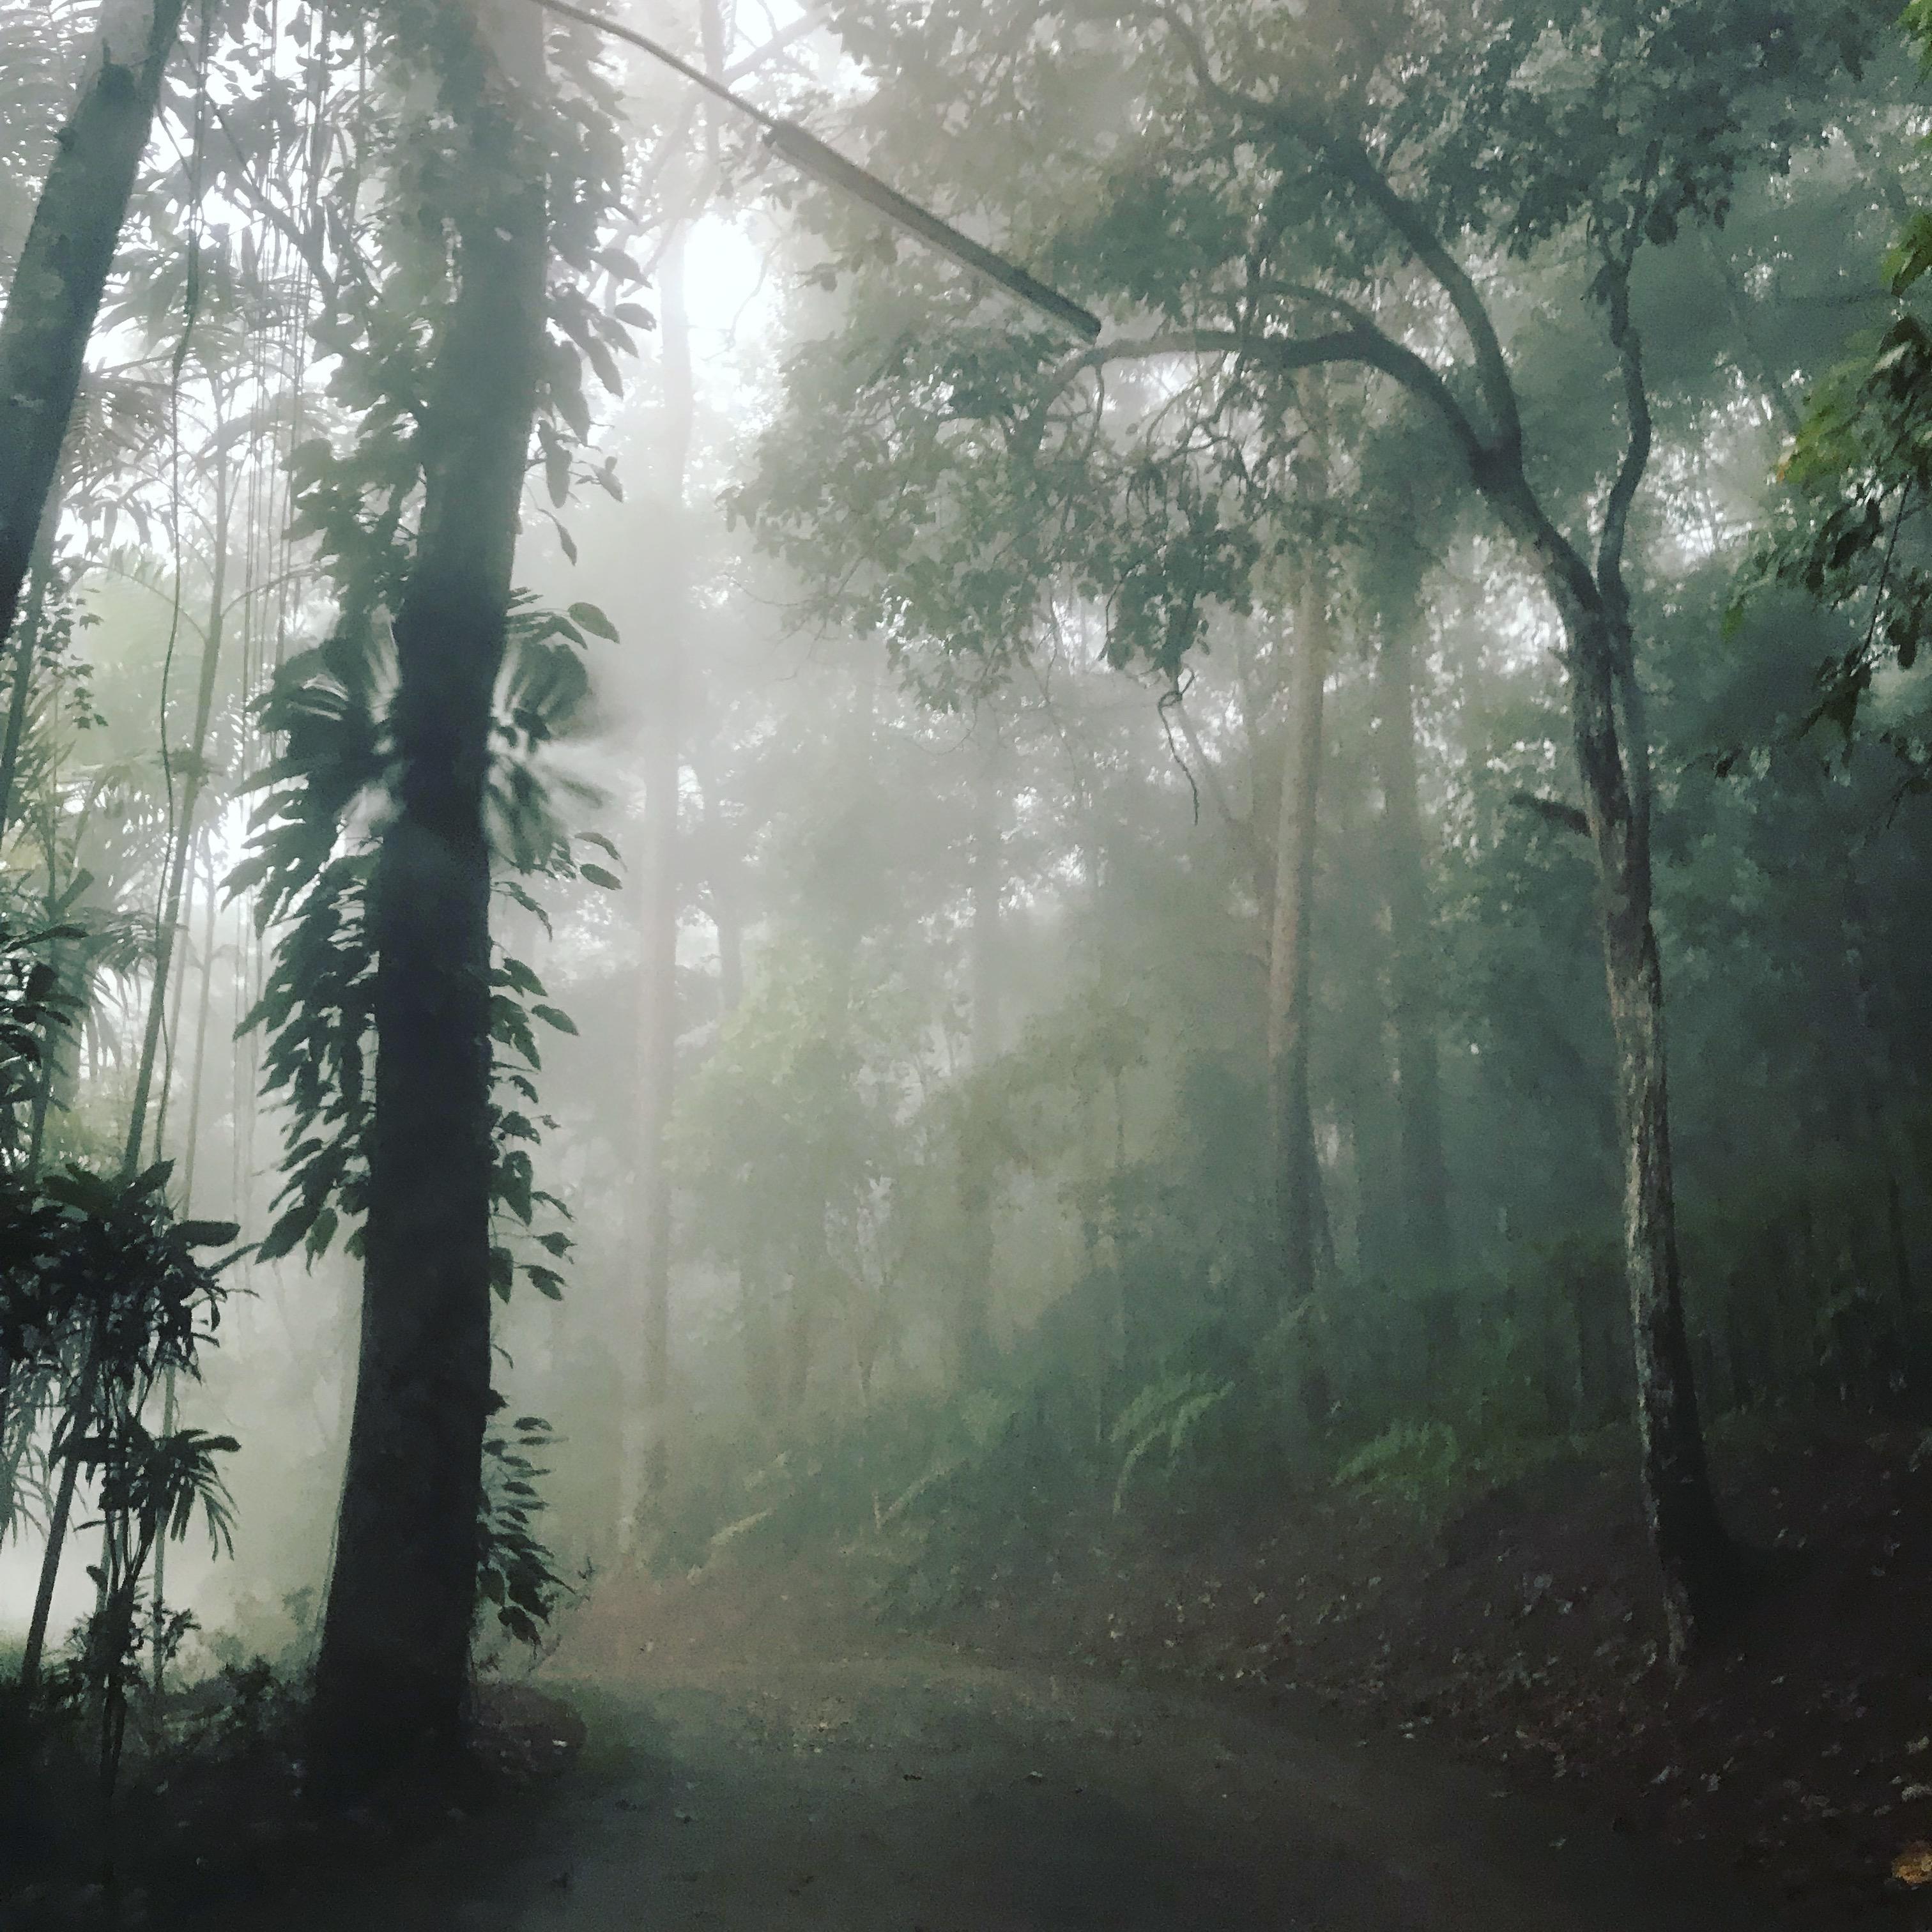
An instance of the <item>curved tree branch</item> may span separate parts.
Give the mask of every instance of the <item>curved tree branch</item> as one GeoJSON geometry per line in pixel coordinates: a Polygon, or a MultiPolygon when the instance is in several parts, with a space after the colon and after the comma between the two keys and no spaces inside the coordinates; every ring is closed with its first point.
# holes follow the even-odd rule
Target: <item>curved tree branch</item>
{"type": "Polygon", "coordinates": [[[1624,386],[1628,422],[1628,437],[1624,452],[1606,502],[1598,550],[1597,580],[1602,592],[1623,627],[1628,626],[1630,600],[1622,568],[1630,513],[1649,461],[1653,442],[1653,422],[1643,365],[1640,338],[1630,315],[1630,250],[1606,260],[1604,291],[1610,314],[1610,339],[1618,356],[1624,386]]]}
{"type": "Polygon", "coordinates": [[[1399,193],[1365,146],[1354,138],[1330,135],[1322,140],[1316,156],[1361,192],[1447,295],[1475,352],[1475,374],[1494,422],[1497,454],[1514,464],[1520,460],[1523,440],[1520,412],[1508,364],[1486,306],[1472,277],[1420,212],[1399,193]]]}
{"type": "Polygon", "coordinates": [[[1180,44],[1204,92],[1225,112],[1264,123],[1306,148],[1314,160],[1360,192],[1448,297],[1474,352],[1476,376],[1492,419],[1497,455],[1512,462],[1520,460],[1522,438],[1520,410],[1508,364],[1485,302],[1471,276],[1420,212],[1402,196],[1363,142],[1289,108],[1286,102],[1264,100],[1230,88],[1216,75],[1202,34],[1174,6],[1160,3],[1154,10],[1180,44]]]}

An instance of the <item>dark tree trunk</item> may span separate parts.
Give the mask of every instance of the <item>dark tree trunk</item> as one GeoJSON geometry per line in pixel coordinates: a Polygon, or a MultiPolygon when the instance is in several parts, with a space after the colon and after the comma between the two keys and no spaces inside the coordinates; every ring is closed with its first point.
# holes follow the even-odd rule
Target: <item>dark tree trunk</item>
{"type": "Polygon", "coordinates": [[[0,640],[11,631],[36,538],[52,491],[88,344],[139,166],[151,134],[165,67],[178,35],[185,0],[133,0],[108,6],[77,106],[60,133],[0,323],[0,640]]]}
{"type": "Polygon", "coordinates": [[[533,179],[506,100],[493,95],[478,109],[472,135],[477,196],[458,221],[458,290],[436,362],[425,425],[425,492],[414,565],[394,622],[399,680],[394,716],[399,772],[393,817],[382,839],[371,910],[378,961],[375,1000],[378,1042],[360,1356],[336,1554],[318,1661],[314,1712],[318,1789],[334,1798],[356,1795],[404,1761],[446,1759],[460,1738],[476,1594],[482,1446],[490,1384],[490,871],[484,818],[494,691],[504,652],[514,549],[544,335],[545,211],[540,176],[533,179]]]}
{"type": "Polygon", "coordinates": [[[1419,788],[1414,706],[1415,628],[1419,615],[1419,583],[1406,598],[1387,609],[1376,667],[1378,773],[1383,796],[1383,861],[1390,940],[1390,1002],[1394,1025],[1405,1243],[1409,1258],[1442,1287],[1454,1262],[1442,1113],[1436,970],[1419,788]]]}

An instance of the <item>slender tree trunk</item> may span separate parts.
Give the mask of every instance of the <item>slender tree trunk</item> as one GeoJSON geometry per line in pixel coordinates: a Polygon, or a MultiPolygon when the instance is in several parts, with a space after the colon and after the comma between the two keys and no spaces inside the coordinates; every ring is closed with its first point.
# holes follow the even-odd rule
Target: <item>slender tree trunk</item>
{"type": "Polygon", "coordinates": [[[661,1494],[668,1480],[671,1393],[670,1300],[672,1238],[672,1196],[667,1136],[674,1100],[677,1027],[676,956],[681,904],[680,810],[682,655],[692,591],[686,496],[694,410],[689,320],[684,295],[685,238],[681,226],[667,244],[659,268],[658,302],[667,420],[663,452],[665,544],[658,561],[656,634],[644,644],[652,668],[642,747],[646,816],[640,914],[640,948],[637,1040],[638,1069],[635,1199],[641,1294],[643,1382],[638,1474],[646,1499],[661,1494]]]}
{"type": "Polygon", "coordinates": [[[11,632],[34,542],[52,491],[93,327],[141,159],[150,136],[166,62],[178,36],[185,0],[109,0],[76,106],[60,134],[0,323],[0,639],[11,632]]]}
{"type": "Polygon", "coordinates": [[[1384,879],[1390,926],[1391,998],[1395,1034],[1404,1230],[1409,1257],[1441,1286],[1452,1264],[1453,1254],[1441,1103],[1436,974],[1419,790],[1414,703],[1415,627],[1419,615],[1419,583],[1404,587],[1408,594],[1387,611],[1376,668],[1379,777],[1383,795],[1384,879]]]}
{"type": "Polygon", "coordinates": [[[211,596],[196,688],[196,709],[158,921],[153,982],[138,1065],[124,1158],[124,1168],[131,1176],[141,1158],[151,1092],[160,1042],[198,812],[206,784],[206,753],[223,644],[230,504],[230,472],[226,460],[218,462],[211,596]]]}
{"type": "Polygon", "coordinates": [[[219,894],[211,851],[204,848],[204,862],[208,897],[203,928],[200,979],[179,1187],[182,1213],[192,1214],[215,962],[219,894]]]}
{"type": "MultiPolygon", "coordinates": [[[[1321,1235],[1320,1178],[1314,1150],[1309,1091],[1312,912],[1325,681],[1331,652],[1328,578],[1312,547],[1295,616],[1288,722],[1276,848],[1269,976],[1267,1046],[1278,1231],[1279,1291],[1286,1306],[1304,1302],[1316,1292],[1321,1235]]],[[[1311,501],[1327,496],[1326,462],[1318,456],[1311,460],[1302,488],[1311,501]]]]}
{"type": "Polygon", "coordinates": [[[1512,436],[1472,464],[1475,482],[1542,575],[1562,625],[1574,742],[1598,880],[1600,926],[1616,1056],[1618,1124],[1624,1154],[1623,1250],[1633,1327],[1642,1487],[1654,1553],[1662,1577],[1670,1654],[1682,1659],[1726,1612],[1738,1581],[1738,1556],[1723,1526],[1712,1490],[1682,1297],[1669,1124],[1663,980],[1652,909],[1650,747],[1645,697],[1637,675],[1630,601],[1622,568],[1628,518],[1652,454],[1652,424],[1640,339],[1630,314],[1628,265],[1612,260],[1603,289],[1612,343],[1619,353],[1628,419],[1626,451],[1606,499],[1594,570],[1544,513],[1522,469],[1520,444],[1512,436]]]}
{"type": "Polygon", "coordinates": [[[1624,1148],[1624,1244],[1633,1324],[1643,1493],[1654,1549],[1662,1573],[1669,1644],[1673,1658],[1687,1655],[1722,1608],[1735,1582],[1736,1555],[1719,1517],[1710,1481],[1682,1296],[1668,1111],[1663,977],[1652,908],[1648,736],[1628,632],[1610,617],[1579,623],[1570,635],[1570,690],[1574,737],[1600,882],[1602,933],[1616,1063],[1619,1123],[1624,1148]]]}
{"type": "Polygon", "coordinates": [[[85,1353],[79,1366],[80,1385],[70,1426],[73,1446],[63,1458],[53,1511],[50,1517],[36,1592],[18,1680],[22,1690],[31,1694],[38,1686],[56,1583],[76,1490],[80,1459],[79,1443],[91,1432],[98,1382],[97,1338],[90,1328],[80,1343],[85,1353]]]}
{"type": "Polygon", "coordinates": [[[720,807],[713,774],[700,775],[706,852],[705,870],[706,901],[713,926],[718,960],[720,1003],[724,1013],[730,1013],[742,1003],[744,992],[743,928],[736,854],[720,807]]]}
{"type": "Polygon", "coordinates": [[[425,491],[413,564],[394,622],[399,683],[393,712],[398,770],[394,812],[380,847],[370,914],[378,958],[374,1000],[378,1040],[359,1364],[336,1550],[316,1671],[314,1714],[317,1789],[336,1800],[364,1792],[389,1768],[413,1758],[446,1759],[461,1736],[477,1588],[482,1449],[490,1387],[490,872],[484,815],[494,688],[503,656],[518,521],[545,336],[546,218],[541,164],[518,136],[514,101],[494,84],[472,112],[469,200],[458,221],[457,291],[435,362],[424,426],[425,491]]]}
{"type": "Polygon", "coordinates": [[[782,1398],[787,1415],[795,1419],[802,1408],[808,1390],[816,1336],[819,1281],[810,1267],[801,1267],[793,1276],[786,1304],[782,1398]]]}
{"type": "MultiPolygon", "coordinates": [[[[131,1179],[139,1169],[151,1089],[165,1018],[188,868],[194,847],[194,819],[202,790],[206,740],[221,644],[221,611],[225,590],[229,497],[225,464],[218,471],[216,529],[210,620],[205,637],[187,773],[165,878],[152,987],[122,1162],[123,1178],[131,1179]]],[[[70,1456],[64,1468],[49,1522],[31,1656],[38,1666],[39,1638],[44,1636],[44,1604],[50,1602],[75,1492],[78,1460],[70,1456]]],[[[38,1169],[46,1088],[38,1101],[32,1164],[38,1169]]],[[[83,1373],[83,1388],[92,1388],[92,1365],[83,1373]]]]}
{"type": "MultiPolygon", "coordinates": [[[[188,1103],[178,1198],[183,1216],[193,1215],[194,1186],[212,1000],[218,896],[212,858],[204,843],[203,860],[207,890],[195,1039],[192,1051],[188,1103]]],[[[166,1599],[168,1538],[163,1534],[154,1545],[152,1602],[158,1637],[166,1599]]],[[[163,1437],[172,1436],[178,1421],[178,1376],[172,1366],[164,1372],[163,1437]]],[[[152,1659],[153,1689],[157,1697],[162,1693],[166,1661],[158,1641],[152,1659]]],[[[158,1117],[156,1134],[158,1150],[163,1149],[164,1120],[158,1117]]]]}
{"type": "Polygon", "coordinates": [[[745,1356],[746,1387],[753,1430],[766,1432],[779,1412],[781,1389],[776,1311],[770,1282],[762,1270],[741,1264],[739,1268],[740,1307],[745,1356]]]}
{"type": "MultiPolygon", "coordinates": [[[[982,1385],[996,1366],[991,1319],[994,1268],[994,1151],[991,1138],[990,1101],[982,1079],[970,1077],[963,1093],[957,1181],[962,1240],[956,1262],[952,1307],[954,1370],[962,1388],[982,1385]]],[[[1002,1049],[998,952],[1004,872],[1000,824],[999,761],[996,748],[983,757],[976,778],[969,854],[970,916],[968,941],[970,1073],[982,1075],[1002,1049]]]]}

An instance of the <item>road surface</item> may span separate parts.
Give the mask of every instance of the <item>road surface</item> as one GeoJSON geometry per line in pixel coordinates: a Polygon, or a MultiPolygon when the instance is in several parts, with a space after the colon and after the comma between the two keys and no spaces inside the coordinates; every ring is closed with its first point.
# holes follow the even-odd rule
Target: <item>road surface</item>
{"type": "Polygon", "coordinates": [[[640,1654],[634,1681],[576,1687],[592,1735],[583,1761],[530,1816],[476,1819],[369,1885],[305,1912],[276,1909],[278,1932],[381,1925],[388,1932],[1721,1932],[1772,1924],[1765,1911],[1688,1864],[1492,1789],[1487,1780],[1388,1747],[1300,1736],[1163,1690],[994,1668],[909,1642],[872,1658],[681,1668],[640,1654]]]}

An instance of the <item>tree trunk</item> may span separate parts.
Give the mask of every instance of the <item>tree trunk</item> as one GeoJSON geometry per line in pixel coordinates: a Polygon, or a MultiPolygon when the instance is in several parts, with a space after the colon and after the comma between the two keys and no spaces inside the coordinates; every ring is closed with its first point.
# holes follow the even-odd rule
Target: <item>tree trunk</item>
{"type": "Polygon", "coordinates": [[[74,1366],[78,1378],[74,1400],[64,1412],[70,1432],[52,1512],[49,1517],[38,1580],[18,1679],[22,1690],[31,1694],[38,1686],[55,1592],[78,1483],[82,1447],[94,1431],[96,1402],[99,1391],[100,1336],[97,1322],[88,1322],[76,1340],[80,1354],[74,1366]]]}
{"type": "Polygon", "coordinates": [[[1575,744],[1600,878],[1603,940],[1616,1064],[1619,1124],[1624,1148],[1624,1246],[1634,1334],[1642,1490],[1652,1543],[1662,1572],[1670,1654],[1681,1660],[1723,1609],[1735,1580],[1735,1553],[1720,1520],[1711,1487],[1682,1298],[1668,1113],[1663,980],[1652,908],[1648,735],[1628,630],[1606,614],[1573,621],[1569,638],[1570,685],[1575,744]]]}
{"type": "Polygon", "coordinates": [[[736,858],[732,834],[724,818],[714,770],[698,772],[705,840],[705,896],[713,926],[718,962],[718,996],[722,1013],[730,1014],[742,1004],[744,990],[743,929],[736,858]]]}
{"type": "Polygon", "coordinates": [[[786,1304],[784,1350],[782,1399],[787,1418],[795,1420],[802,1411],[808,1391],[817,1329],[816,1298],[820,1285],[808,1266],[800,1268],[793,1276],[786,1304]]]}
{"type": "Polygon", "coordinates": [[[189,863],[194,845],[196,816],[205,786],[207,741],[223,643],[230,505],[228,464],[218,459],[209,617],[203,640],[192,734],[157,929],[154,979],[137,1070],[124,1158],[124,1169],[131,1176],[141,1156],[149,1101],[177,943],[189,863]]]}
{"type": "Polygon", "coordinates": [[[1383,797],[1384,883],[1390,920],[1391,1002],[1395,1031],[1404,1233],[1408,1259],[1442,1288],[1454,1261],[1442,1114],[1436,977],[1419,788],[1414,694],[1419,583],[1397,606],[1387,609],[1376,668],[1379,777],[1383,797]]]}
{"type": "Polygon", "coordinates": [[[657,574],[657,633],[644,643],[652,668],[642,748],[645,820],[640,912],[640,944],[637,1041],[638,1070],[635,1198],[641,1293],[643,1382],[636,1473],[645,1499],[662,1494],[668,1479],[671,1383],[670,1318],[672,1198],[667,1138],[674,1100],[677,1027],[676,956],[681,905],[680,805],[682,663],[692,586],[685,500],[694,410],[689,322],[685,298],[685,235],[680,226],[666,244],[659,271],[658,302],[667,423],[662,445],[665,540],[657,574]]]}
{"type": "MultiPolygon", "coordinates": [[[[1312,910],[1325,681],[1331,651],[1328,577],[1311,544],[1295,618],[1289,713],[1278,831],[1269,975],[1267,1045],[1278,1243],[1278,1288],[1283,1305],[1292,1306],[1312,1297],[1316,1286],[1321,1203],[1309,1096],[1312,910]]],[[[1312,502],[1326,499],[1326,461],[1317,456],[1310,464],[1303,490],[1312,502]]]]}
{"type": "Polygon", "coordinates": [[[166,64],[177,38],[185,0],[109,0],[76,106],[60,134],[0,323],[0,640],[11,632],[34,542],[52,492],[88,346],[138,170],[152,128],[166,64]]]}
{"type": "Polygon", "coordinates": [[[332,1800],[358,1796],[404,1761],[446,1760],[461,1736],[477,1588],[482,1448],[490,1394],[491,1120],[490,866],[484,814],[494,688],[502,658],[518,517],[545,335],[546,216],[540,164],[518,138],[514,100],[494,86],[473,112],[470,200],[458,219],[457,290],[436,358],[424,426],[425,489],[413,566],[394,621],[398,682],[393,713],[398,770],[393,814],[382,839],[370,911],[378,958],[374,1004],[378,1039],[359,1363],[335,1557],[316,1672],[314,1712],[317,1789],[332,1800]]]}
{"type": "Polygon", "coordinates": [[[953,1366],[961,1388],[981,1386],[990,1379],[996,1365],[991,1319],[994,1264],[994,1155],[984,1072],[1002,1049],[998,952],[1004,872],[1000,824],[999,764],[996,747],[982,760],[976,776],[969,855],[970,916],[968,964],[970,1016],[969,1077],[962,1089],[957,1186],[962,1230],[952,1301],[953,1366]]]}
{"type": "Polygon", "coordinates": [[[219,889],[211,849],[203,854],[208,897],[203,932],[200,981],[179,1186],[182,1214],[192,1214],[217,946],[219,889]]]}
{"type": "Polygon", "coordinates": [[[1616,1058],[1618,1123],[1624,1154],[1623,1246],[1632,1320],[1642,1491],[1653,1550],[1663,1580],[1669,1652],[1684,1658],[1730,1608],[1739,1570],[1711,1488],[1682,1298],[1669,1125],[1662,973],[1652,916],[1651,757],[1645,697],[1636,671],[1630,600],[1622,568],[1629,517],[1651,455],[1654,430],[1638,333],[1630,320],[1628,258],[1603,284],[1611,340],[1620,356],[1628,421],[1628,443],[1605,502],[1594,570],[1546,515],[1528,482],[1516,434],[1472,460],[1475,482],[1541,574],[1562,625],[1574,742],[1598,879],[1600,923],[1616,1058]]]}

